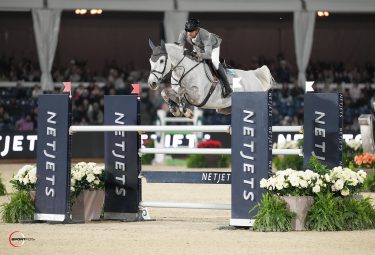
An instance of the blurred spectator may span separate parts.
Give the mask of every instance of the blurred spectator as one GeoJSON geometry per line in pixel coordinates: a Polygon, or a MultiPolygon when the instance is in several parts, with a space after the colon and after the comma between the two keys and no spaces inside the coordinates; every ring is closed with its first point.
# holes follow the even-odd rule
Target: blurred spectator
{"type": "Polygon", "coordinates": [[[359,87],[357,82],[355,81],[354,81],[350,89],[349,90],[349,94],[354,103],[356,103],[360,97],[361,95],[361,91],[359,87]]]}
{"type": "Polygon", "coordinates": [[[38,98],[38,96],[43,94],[43,90],[41,88],[38,84],[35,84],[33,88],[31,96],[33,97],[31,98],[38,98]]]}
{"type": "Polygon", "coordinates": [[[21,131],[33,131],[34,129],[34,124],[33,122],[30,114],[26,114],[25,116],[20,119],[15,123],[16,125],[16,130],[21,131]]]}
{"type": "Polygon", "coordinates": [[[10,123],[11,125],[11,120],[9,115],[8,113],[3,106],[0,105],[0,130],[2,130],[6,131],[11,129],[10,123]]]}
{"type": "Polygon", "coordinates": [[[94,125],[102,124],[104,119],[103,111],[100,109],[99,104],[98,102],[94,102],[89,108],[87,114],[87,115],[89,122],[90,123],[94,125]]]}

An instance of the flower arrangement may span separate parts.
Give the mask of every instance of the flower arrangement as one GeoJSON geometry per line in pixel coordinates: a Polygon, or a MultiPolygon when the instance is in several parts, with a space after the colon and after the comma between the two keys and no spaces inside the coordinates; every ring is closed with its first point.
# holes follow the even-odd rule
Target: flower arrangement
{"type": "Polygon", "coordinates": [[[321,186],[323,186],[323,182],[319,174],[315,173],[311,170],[301,171],[294,170],[290,168],[282,171],[277,171],[275,175],[274,175],[268,179],[263,178],[260,182],[260,187],[268,190],[272,193],[282,196],[290,195],[293,196],[309,196],[314,194],[312,193],[317,193],[321,191],[321,186]]]}
{"type": "MultiPolygon", "coordinates": [[[[83,190],[88,189],[104,189],[104,178],[105,176],[104,167],[98,166],[93,162],[86,163],[84,162],[80,162],[72,167],[71,172],[71,190],[72,194],[77,195],[83,190]]],[[[18,171],[13,177],[14,178],[10,181],[15,189],[19,191],[32,191],[36,189],[36,183],[37,179],[36,172],[36,166],[30,165],[26,165],[21,168],[18,171]]]]}
{"type": "Polygon", "coordinates": [[[354,194],[358,192],[362,187],[365,179],[367,175],[362,169],[357,172],[354,171],[349,168],[342,168],[340,165],[339,167],[335,167],[327,174],[322,177],[327,185],[330,191],[334,193],[343,196],[347,196],[350,194],[354,194]]]}
{"type": "Polygon", "coordinates": [[[222,147],[222,143],[218,140],[214,140],[210,139],[210,140],[203,141],[198,143],[197,146],[199,148],[220,148],[222,147]]]}
{"type": "Polygon", "coordinates": [[[31,191],[35,190],[36,186],[36,182],[37,178],[36,173],[36,166],[34,165],[24,165],[23,167],[19,169],[17,173],[15,174],[10,182],[15,189],[19,191],[31,191]]]}
{"type": "Polygon", "coordinates": [[[81,191],[86,190],[93,190],[104,189],[104,184],[105,174],[103,166],[99,166],[93,162],[86,163],[84,162],[80,162],[72,167],[71,172],[71,191],[73,196],[77,196],[81,191]]]}
{"type": "Polygon", "coordinates": [[[310,170],[298,171],[291,169],[287,169],[283,171],[277,171],[276,174],[267,179],[263,178],[260,182],[260,187],[266,189],[272,193],[281,196],[311,196],[320,192],[331,192],[338,195],[345,196],[359,192],[362,187],[367,174],[362,170],[356,172],[348,168],[344,168],[340,167],[336,167],[330,170],[327,174],[321,175],[310,170]]]}
{"type": "Polygon", "coordinates": [[[369,169],[374,169],[375,167],[375,154],[368,153],[365,153],[358,155],[354,157],[354,161],[357,166],[369,169]]]}
{"type": "MultiPolygon", "coordinates": [[[[187,159],[187,167],[190,168],[194,168],[215,167],[221,167],[225,168],[229,166],[231,160],[230,155],[209,155],[195,154],[191,154],[187,159]]],[[[222,144],[221,141],[217,140],[209,139],[210,140],[203,141],[198,143],[197,146],[199,148],[222,148],[222,144]]]]}
{"type": "Polygon", "coordinates": [[[357,171],[344,167],[335,167],[330,169],[323,165],[316,157],[311,157],[308,163],[308,168],[312,170],[300,171],[290,169],[279,171],[269,178],[261,180],[260,186],[268,191],[257,205],[259,209],[254,225],[256,231],[276,231],[301,230],[301,226],[306,230],[325,231],[375,229],[375,209],[369,198],[359,198],[353,195],[357,194],[365,185],[368,178],[365,171],[361,170],[357,171]],[[276,203],[277,199],[285,201],[287,204],[276,203]],[[295,218],[291,218],[290,211],[296,213],[295,218]],[[275,219],[281,219],[282,226],[279,221],[275,219]]]}

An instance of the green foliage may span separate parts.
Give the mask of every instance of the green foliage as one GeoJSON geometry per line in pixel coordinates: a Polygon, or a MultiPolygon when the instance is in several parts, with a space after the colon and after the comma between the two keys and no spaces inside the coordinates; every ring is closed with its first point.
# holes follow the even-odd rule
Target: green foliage
{"type": "Polygon", "coordinates": [[[289,168],[297,170],[302,170],[303,168],[303,157],[301,157],[298,155],[284,155],[280,156],[275,156],[273,157],[273,161],[274,165],[277,170],[284,170],[289,168]]]}
{"type": "Polygon", "coordinates": [[[344,229],[344,218],[342,213],[338,204],[340,198],[334,196],[330,193],[318,193],[314,199],[314,203],[311,207],[308,213],[305,225],[307,229],[311,230],[322,231],[336,231],[344,229]]]}
{"type": "Polygon", "coordinates": [[[283,232],[292,230],[291,222],[295,217],[296,215],[288,209],[286,203],[277,196],[273,195],[269,193],[264,193],[262,199],[259,204],[249,211],[250,212],[258,208],[258,212],[253,228],[254,231],[260,231],[265,232],[274,231],[283,232]]]}
{"type": "Polygon", "coordinates": [[[2,181],[1,174],[0,175],[0,196],[6,195],[6,188],[2,181]]]}
{"type": "Polygon", "coordinates": [[[33,203],[28,192],[24,191],[18,191],[18,192],[12,195],[11,198],[10,202],[5,204],[1,205],[1,215],[3,222],[10,223],[17,223],[23,220],[29,220],[33,219],[33,215],[35,210],[33,203]]]}
{"type": "Polygon", "coordinates": [[[187,159],[187,167],[190,168],[203,168],[207,166],[206,160],[205,159],[205,155],[201,154],[191,154],[193,155],[189,155],[189,157],[187,159]]]}
{"type": "Polygon", "coordinates": [[[364,181],[364,190],[370,192],[375,192],[375,171],[373,171],[369,174],[368,174],[364,181]]]}
{"type": "Polygon", "coordinates": [[[344,224],[344,230],[357,230],[370,229],[375,228],[375,210],[372,206],[369,198],[362,199],[358,199],[350,197],[346,197],[348,198],[343,198],[339,200],[339,207],[341,212],[342,212],[344,224]]]}
{"type": "Polygon", "coordinates": [[[231,156],[229,155],[221,155],[219,156],[218,167],[226,168],[230,166],[231,160],[231,156]]]}
{"type": "MultiPolygon", "coordinates": [[[[141,163],[147,165],[151,164],[155,156],[154,154],[146,154],[142,155],[141,159],[141,163]]],[[[144,146],[147,148],[154,148],[154,140],[150,139],[145,141],[144,142],[144,146]]]]}
{"type": "MultiPolygon", "coordinates": [[[[199,154],[191,154],[193,155],[189,155],[186,162],[188,168],[204,168],[209,166],[207,158],[207,155],[199,154]]],[[[217,160],[215,163],[216,165],[211,167],[219,167],[224,168],[229,167],[230,163],[231,163],[231,159],[230,155],[218,155],[217,160]]],[[[208,155],[211,156],[213,155],[208,155]]]]}
{"type": "Polygon", "coordinates": [[[320,160],[313,156],[311,156],[308,162],[307,167],[309,169],[321,175],[325,175],[325,174],[329,173],[330,169],[328,168],[320,162],[320,160]]]}

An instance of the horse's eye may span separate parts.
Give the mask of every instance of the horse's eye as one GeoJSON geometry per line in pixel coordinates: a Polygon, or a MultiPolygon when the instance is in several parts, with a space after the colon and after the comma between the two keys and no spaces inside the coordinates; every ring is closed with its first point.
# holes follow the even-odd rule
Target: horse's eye
{"type": "Polygon", "coordinates": [[[161,58],[160,63],[163,64],[164,62],[163,58],[162,60],[161,58]]]}

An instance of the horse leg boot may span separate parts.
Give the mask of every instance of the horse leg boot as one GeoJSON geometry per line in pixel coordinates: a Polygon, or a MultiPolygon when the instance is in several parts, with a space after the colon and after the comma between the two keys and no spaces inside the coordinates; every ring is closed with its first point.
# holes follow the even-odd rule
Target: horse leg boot
{"type": "Polygon", "coordinates": [[[221,63],[219,65],[218,71],[217,69],[219,75],[220,75],[222,87],[222,96],[225,98],[231,94],[232,93],[232,89],[231,88],[227,77],[224,69],[221,63]]]}
{"type": "Polygon", "coordinates": [[[182,114],[183,112],[184,116],[190,119],[193,119],[194,115],[193,111],[188,107],[187,103],[185,98],[181,98],[181,105],[180,103],[182,114]]]}

